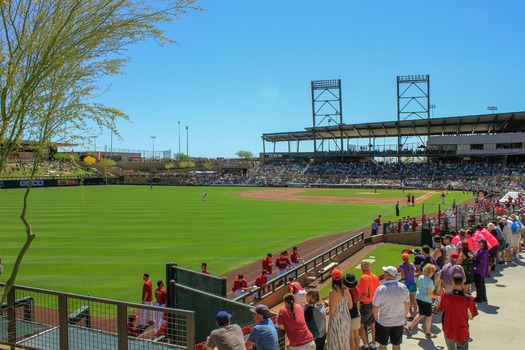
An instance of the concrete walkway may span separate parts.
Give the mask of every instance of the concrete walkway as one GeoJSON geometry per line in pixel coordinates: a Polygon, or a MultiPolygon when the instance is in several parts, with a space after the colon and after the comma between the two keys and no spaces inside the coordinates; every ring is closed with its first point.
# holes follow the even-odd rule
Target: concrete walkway
{"type": "MultiPolygon", "coordinates": [[[[479,315],[470,321],[470,329],[471,341],[469,345],[469,349],[495,349],[499,350],[516,349],[525,349],[525,339],[522,335],[523,327],[523,315],[525,315],[525,260],[520,260],[515,263],[499,267],[492,277],[486,280],[488,303],[477,304],[479,315]]],[[[423,349],[446,349],[441,323],[441,313],[434,315],[432,332],[437,334],[437,338],[426,340],[424,330],[424,320],[417,325],[417,331],[414,327],[412,338],[403,337],[402,350],[423,349]]]]}

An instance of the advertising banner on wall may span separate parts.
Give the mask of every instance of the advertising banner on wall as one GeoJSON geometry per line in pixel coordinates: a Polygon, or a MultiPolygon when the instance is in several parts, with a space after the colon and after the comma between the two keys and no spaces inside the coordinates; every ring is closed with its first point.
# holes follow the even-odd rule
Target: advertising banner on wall
{"type": "Polygon", "coordinates": [[[74,186],[78,185],[79,182],[78,179],[59,179],[57,182],[58,185],[61,186],[74,186]]]}

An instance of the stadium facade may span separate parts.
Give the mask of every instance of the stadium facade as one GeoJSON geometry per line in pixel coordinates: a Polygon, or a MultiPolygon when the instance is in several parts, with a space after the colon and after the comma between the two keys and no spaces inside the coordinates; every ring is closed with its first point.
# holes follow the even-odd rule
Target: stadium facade
{"type": "Polygon", "coordinates": [[[431,112],[435,106],[430,103],[430,80],[428,75],[397,76],[398,101],[397,106],[398,116],[396,121],[350,124],[343,123],[342,111],[341,80],[312,81],[312,126],[300,131],[266,133],[262,135],[263,151],[260,155],[260,160],[266,163],[308,162],[324,162],[328,161],[347,162],[365,162],[375,160],[419,161],[438,162],[442,161],[464,163],[515,164],[522,163],[525,159],[525,111],[516,112],[496,113],[497,107],[489,107],[491,114],[470,115],[439,118],[431,118],[431,112]]]}

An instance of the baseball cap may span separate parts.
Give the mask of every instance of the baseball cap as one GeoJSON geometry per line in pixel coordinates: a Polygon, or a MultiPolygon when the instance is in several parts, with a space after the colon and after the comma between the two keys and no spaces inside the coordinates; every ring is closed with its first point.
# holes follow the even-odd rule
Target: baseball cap
{"type": "Polygon", "coordinates": [[[419,254],[421,253],[421,249],[419,247],[415,247],[413,250],[414,255],[415,254],[419,254]]]}
{"type": "Polygon", "coordinates": [[[395,277],[397,277],[397,269],[395,267],[391,266],[386,266],[388,267],[383,266],[382,269],[385,273],[387,273],[392,276],[395,277]]]}
{"type": "Polygon", "coordinates": [[[342,273],[339,269],[335,269],[333,270],[331,275],[333,280],[341,280],[343,277],[342,273]]]}
{"type": "Polygon", "coordinates": [[[261,315],[265,318],[269,318],[270,316],[270,312],[269,308],[265,305],[264,304],[260,304],[255,307],[256,308],[252,308],[249,310],[253,313],[256,313],[261,315]]]}
{"type": "Polygon", "coordinates": [[[450,258],[459,258],[459,254],[456,252],[454,252],[450,254],[450,258]]]}
{"type": "Polygon", "coordinates": [[[403,253],[402,256],[402,260],[406,260],[409,259],[409,254],[405,253],[403,253]]]}
{"type": "Polygon", "coordinates": [[[227,311],[222,310],[217,313],[216,318],[217,323],[221,324],[225,324],[226,323],[230,320],[231,316],[227,311]]]}

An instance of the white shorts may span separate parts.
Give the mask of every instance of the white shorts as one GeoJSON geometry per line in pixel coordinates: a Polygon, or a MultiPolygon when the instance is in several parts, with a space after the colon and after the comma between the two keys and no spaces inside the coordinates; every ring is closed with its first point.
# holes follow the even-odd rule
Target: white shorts
{"type": "Polygon", "coordinates": [[[291,350],[315,350],[316,348],[315,342],[313,341],[311,341],[311,342],[304,345],[298,346],[288,346],[288,349],[291,350]]]}

